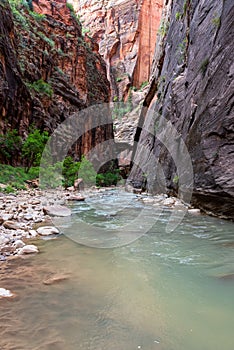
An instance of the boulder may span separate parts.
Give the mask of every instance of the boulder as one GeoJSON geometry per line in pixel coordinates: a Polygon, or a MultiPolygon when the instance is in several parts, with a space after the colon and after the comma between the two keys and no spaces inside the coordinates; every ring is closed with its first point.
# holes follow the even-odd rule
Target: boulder
{"type": "Polygon", "coordinates": [[[5,221],[3,224],[3,225],[6,229],[17,230],[21,227],[20,226],[17,222],[11,221],[5,221]]]}
{"type": "Polygon", "coordinates": [[[37,230],[37,232],[39,235],[46,236],[55,234],[59,234],[59,230],[55,227],[51,226],[45,226],[43,227],[44,226],[40,227],[37,230]]]}
{"type": "Polygon", "coordinates": [[[64,206],[56,205],[52,206],[49,206],[43,207],[43,212],[48,215],[51,216],[66,217],[71,215],[71,210],[68,208],[64,206]]]}
{"type": "Polygon", "coordinates": [[[25,246],[19,249],[18,254],[18,255],[31,254],[37,253],[39,252],[38,248],[34,245],[25,245],[25,246]]]}
{"type": "Polygon", "coordinates": [[[83,181],[83,179],[81,178],[79,178],[75,180],[74,183],[74,188],[77,189],[78,189],[80,185],[83,181]]]}
{"type": "Polygon", "coordinates": [[[14,246],[16,249],[21,248],[25,246],[25,243],[21,240],[16,240],[13,245],[14,245],[14,246]]]}
{"type": "Polygon", "coordinates": [[[67,199],[69,201],[85,201],[85,197],[79,196],[72,196],[67,199]]]}

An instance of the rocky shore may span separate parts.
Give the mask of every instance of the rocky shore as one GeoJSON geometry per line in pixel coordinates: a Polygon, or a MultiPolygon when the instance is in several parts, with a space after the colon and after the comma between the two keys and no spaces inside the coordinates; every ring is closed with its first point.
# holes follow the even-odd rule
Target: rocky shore
{"type": "Polygon", "coordinates": [[[38,252],[38,248],[34,245],[30,244],[30,239],[35,239],[40,236],[46,236],[59,234],[59,230],[53,226],[51,216],[67,216],[71,214],[71,210],[64,205],[70,200],[83,200],[83,197],[77,196],[68,191],[54,190],[50,192],[33,189],[34,190],[21,191],[17,194],[1,194],[0,199],[0,261],[6,260],[8,256],[36,253],[38,252]]]}
{"type": "MultiPolygon", "coordinates": [[[[71,216],[71,211],[69,208],[69,203],[86,200],[85,198],[106,192],[109,188],[97,189],[93,188],[81,193],[65,190],[58,190],[44,191],[37,189],[33,189],[25,191],[20,191],[16,194],[0,194],[0,261],[4,261],[11,256],[20,256],[26,254],[34,254],[39,252],[37,246],[30,243],[30,239],[34,241],[39,238],[47,236],[54,237],[60,233],[58,229],[53,225],[52,216],[71,216]]],[[[179,205],[185,206],[176,198],[165,195],[152,196],[145,193],[135,193],[139,200],[146,204],[172,208],[179,205]]],[[[192,214],[200,214],[199,209],[187,209],[192,214]]]]}

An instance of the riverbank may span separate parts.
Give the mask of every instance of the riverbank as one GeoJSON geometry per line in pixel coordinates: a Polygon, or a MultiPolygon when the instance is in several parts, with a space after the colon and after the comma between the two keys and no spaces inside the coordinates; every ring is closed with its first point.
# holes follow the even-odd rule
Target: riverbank
{"type": "MultiPolygon", "coordinates": [[[[56,190],[45,191],[37,189],[33,189],[20,191],[16,194],[1,194],[0,199],[0,261],[4,261],[8,258],[14,256],[21,256],[27,254],[34,254],[40,252],[35,244],[36,240],[42,238],[56,238],[60,233],[58,229],[54,226],[52,216],[70,216],[71,214],[69,207],[72,203],[86,200],[84,199],[99,194],[103,194],[111,188],[94,188],[83,191],[81,195],[78,191],[56,190]],[[32,240],[34,244],[31,244],[32,240]]],[[[176,198],[165,195],[152,196],[145,193],[135,193],[137,199],[147,205],[160,206],[172,208],[178,205],[185,205],[176,198]]],[[[192,214],[199,214],[199,209],[189,209],[192,214]]]]}

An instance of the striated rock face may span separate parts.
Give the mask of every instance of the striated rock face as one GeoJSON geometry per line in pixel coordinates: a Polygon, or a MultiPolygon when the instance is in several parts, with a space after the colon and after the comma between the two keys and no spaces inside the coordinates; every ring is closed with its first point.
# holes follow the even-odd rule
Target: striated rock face
{"type": "MultiPolygon", "coordinates": [[[[29,7],[12,5],[14,9],[13,13],[7,0],[3,0],[0,4],[0,129],[2,134],[11,129],[18,129],[21,136],[26,137],[30,125],[34,125],[42,130],[47,130],[51,133],[59,123],[63,122],[67,117],[92,104],[109,101],[109,83],[106,76],[105,63],[98,53],[98,46],[93,40],[83,37],[81,26],[75,14],[66,5],[66,0],[32,0],[33,12],[29,11],[29,7]]],[[[107,116],[105,127],[99,127],[83,135],[76,149],[78,157],[97,143],[113,138],[112,123],[107,116]]],[[[91,123],[91,116],[82,122],[88,127],[91,123]]]]}
{"type": "Polygon", "coordinates": [[[99,51],[106,62],[107,66],[108,79],[111,83],[112,93],[112,97],[118,97],[119,100],[126,99],[128,92],[130,86],[140,87],[142,83],[149,80],[152,60],[154,52],[157,33],[159,27],[163,0],[120,0],[116,1],[104,0],[69,0],[74,6],[75,10],[80,17],[85,28],[88,28],[90,34],[99,44],[99,51]]]}
{"type": "MultiPolygon", "coordinates": [[[[166,126],[165,120],[170,121],[177,131],[180,137],[176,138],[170,130],[164,139],[167,145],[173,145],[174,154],[182,138],[185,142],[192,162],[194,177],[193,203],[208,212],[234,219],[234,94],[234,67],[233,58],[234,44],[233,40],[234,32],[234,5],[232,0],[221,1],[217,0],[197,1],[178,1],[166,0],[164,10],[162,28],[162,35],[157,45],[150,88],[144,102],[145,109],[142,113],[135,139],[138,144],[134,151],[133,166],[129,181],[136,187],[141,187],[146,180],[140,165],[144,164],[144,173],[148,175],[146,187],[152,192],[160,192],[160,175],[159,166],[163,171],[167,192],[176,193],[181,180],[175,164],[167,147],[158,140],[166,126]],[[141,132],[142,125],[149,130],[141,132]]],[[[184,153],[177,154],[177,159],[183,159],[184,153]]],[[[181,175],[186,176],[186,168],[181,175]]]]}

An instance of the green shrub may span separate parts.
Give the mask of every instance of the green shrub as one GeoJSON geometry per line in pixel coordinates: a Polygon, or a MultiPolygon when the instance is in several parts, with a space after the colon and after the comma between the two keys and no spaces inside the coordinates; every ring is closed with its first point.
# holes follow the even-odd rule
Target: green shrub
{"type": "Polygon", "coordinates": [[[189,0],[185,0],[183,6],[183,13],[185,17],[188,8],[189,2],[189,0]]]}
{"type": "Polygon", "coordinates": [[[160,26],[158,32],[162,37],[165,37],[167,34],[169,27],[169,22],[162,21],[160,26]]]}
{"type": "Polygon", "coordinates": [[[205,74],[207,70],[209,63],[209,58],[207,58],[203,60],[200,66],[200,70],[203,76],[205,76],[205,74]]]}
{"type": "Polygon", "coordinates": [[[38,36],[48,44],[52,47],[50,48],[54,48],[55,46],[55,42],[51,39],[47,37],[44,33],[39,31],[37,34],[38,34],[38,36]]]}
{"type": "Polygon", "coordinates": [[[49,138],[48,133],[49,132],[43,131],[42,134],[39,130],[35,130],[31,132],[30,132],[22,147],[22,155],[25,160],[26,168],[26,172],[28,172],[31,167],[34,166],[38,166],[40,163],[42,153],[44,149],[45,145],[49,138]]]}
{"type": "Polygon", "coordinates": [[[0,183],[4,184],[8,184],[9,188],[7,191],[18,189],[24,189],[26,188],[25,183],[25,181],[33,179],[38,178],[39,174],[39,168],[31,168],[27,174],[24,169],[25,168],[19,167],[14,167],[9,165],[1,164],[0,165],[0,183]]]}
{"type": "Polygon", "coordinates": [[[148,81],[144,81],[141,85],[140,87],[140,91],[142,91],[144,88],[145,87],[149,84],[148,81]]]}
{"type": "Polygon", "coordinates": [[[121,77],[117,77],[116,80],[116,82],[120,82],[125,78],[121,77]]]}
{"type": "Polygon", "coordinates": [[[31,16],[37,21],[41,21],[45,19],[47,17],[43,14],[40,14],[36,12],[32,11],[30,11],[31,16]]]}
{"type": "Polygon", "coordinates": [[[50,84],[45,82],[43,79],[39,79],[39,80],[34,82],[31,84],[27,84],[29,88],[33,89],[37,92],[41,94],[48,95],[46,96],[52,97],[53,93],[53,89],[50,84]]]}
{"type": "Polygon", "coordinates": [[[177,175],[175,175],[173,179],[173,183],[176,184],[178,184],[179,180],[179,176],[177,175]]]}
{"type": "Polygon", "coordinates": [[[67,2],[66,5],[66,6],[71,12],[75,12],[74,9],[73,5],[72,4],[67,2]]]}
{"type": "MultiPolygon", "coordinates": [[[[112,119],[120,119],[126,114],[132,111],[132,94],[130,90],[130,93],[128,97],[128,101],[126,102],[119,102],[114,103],[113,107],[112,114],[112,119]]],[[[114,102],[117,100],[118,101],[118,98],[116,97],[114,97],[114,102]]]]}
{"type": "Polygon", "coordinates": [[[6,162],[12,164],[13,160],[14,159],[20,154],[22,147],[22,140],[20,136],[18,134],[18,130],[15,129],[7,131],[5,135],[0,135],[0,150],[1,158],[6,162]]]}
{"type": "Polygon", "coordinates": [[[8,185],[3,191],[7,193],[8,194],[16,192],[15,191],[15,189],[10,185],[8,185]]]}
{"type": "Polygon", "coordinates": [[[66,188],[74,185],[75,178],[76,180],[78,176],[78,171],[80,167],[80,162],[76,162],[71,158],[73,157],[67,156],[63,162],[63,166],[62,173],[64,179],[63,182],[63,186],[66,188]]]}
{"type": "Polygon", "coordinates": [[[175,18],[177,22],[178,21],[181,20],[182,16],[183,15],[179,12],[176,12],[175,18]]]}
{"type": "Polygon", "coordinates": [[[118,182],[121,178],[120,177],[119,172],[117,169],[112,172],[103,173],[101,174],[97,174],[96,179],[96,185],[100,187],[105,187],[114,185],[115,186],[116,186],[118,182]]]}
{"type": "Polygon", "coordinates": [[[24,5],[28,5],[25,1],[21,0],[9,0],[9,2],[12,12],[14,18],[17,22],[21,24],[24,29],[29,28],[29,25],[27,19],[24,15],[22,10],[22,6],[24,5]]]}
{"type": "Polygon", "coordinates": [[[213,24],[218,30],[221,24],[221,18],[217,16],[213,18],[212,21],[213,24]]]}
{"type": "Polygon", "coordinates": [[[84,34],[88,33],[86,34],[90,33],[90,29],[88,28],[82,27],[82,35],[86,35],[84,34]]]}

